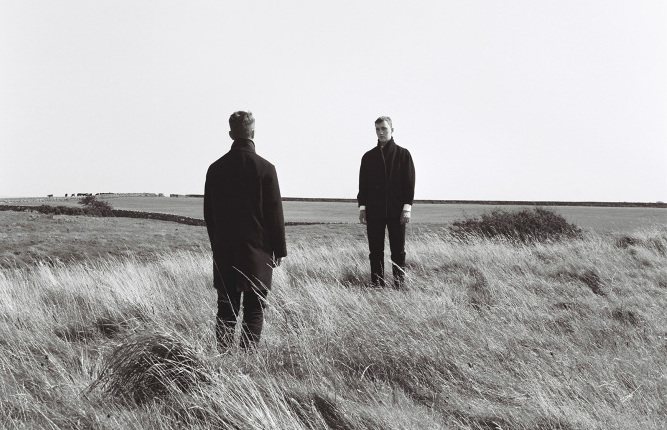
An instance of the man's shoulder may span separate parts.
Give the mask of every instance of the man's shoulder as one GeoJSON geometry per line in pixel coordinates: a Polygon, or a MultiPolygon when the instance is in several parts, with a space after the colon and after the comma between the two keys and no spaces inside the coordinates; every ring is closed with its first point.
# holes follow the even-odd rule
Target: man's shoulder
{"type": "Polygon", "coordinates": [[[394,141],[394,145],[397,150],[402,151],[408,151],[409,153],[408,149],[403,146],[400,145],[394,141]]]}
{"type": "Polygon", "coordinates": [[[274,165],[269,161],[263,157],[255,153],[252,155],[256,158],[257,162],[263,164],[267,166],[274,167],[274,165]]]}
{"type": "Polygon", "coordinates": [[[220,165],[224,164],[225,160],[228,155],[228,153],[219,158],[209,165],[208,172],[209,170],[209,172],[216,169],[217,167],[218,169],[220,165]]]}
{"type": "Polygon", "coordinates": [[[397,153],[403,156],[410,156],[410,151],[406,148],[397,144],[394,141],[395,150],[397,153]]]}
{"type": "Polygon", "coordinates": [[[237,152],[229,151],[211,164],[208,169],[210,170],[222,167],[226,163],[234,162],[235,157],[246,158],[250,158],[255,164],[267,167],[274,167],[274,165],[270,162],[261,156],[254,152],[237,152]]]}
{"type": "Polygon", "coordinates": [[[256,153],[247,153],[243,155],[250,158],[256,167],[257,171],[260,175],[267,174],[271,174],[271,172],[276,170],[274,165],[269,161],[256,153]]]}
{"type": "Polygon", "coordinates": [[[363,156],[361,157],[363,158],[371,156],[371,155],[379,150],[379,148],[378,146],[374,146],[374,147],[365,152],[363,156]]]}

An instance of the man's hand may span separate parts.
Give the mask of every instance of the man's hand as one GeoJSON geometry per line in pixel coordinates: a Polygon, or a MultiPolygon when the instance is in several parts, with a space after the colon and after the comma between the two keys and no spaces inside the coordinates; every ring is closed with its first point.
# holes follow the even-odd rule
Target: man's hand
{"type": "Polygon", "coordinates": [[[366,216],[366,211],[364,210],[360,210],[359,213],[359,221],[361,224],[365,224],[367,223],[366,216]]]}
{"type": "Polygon", "coordinates": [[[409,211],[404,211],[406,210],[402,211],[400,221],[401,224],[405,224],[409,223],[411,215],[411,212],[409,211]]]}

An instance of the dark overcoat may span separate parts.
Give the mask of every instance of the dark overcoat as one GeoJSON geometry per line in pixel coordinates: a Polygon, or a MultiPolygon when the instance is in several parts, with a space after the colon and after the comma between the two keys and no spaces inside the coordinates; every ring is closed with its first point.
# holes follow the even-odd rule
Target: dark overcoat
{"type": "Polygon", "coordinates": [[[215,162],[209,167],[206,178],[204,200],[204,216],[213,254],[214,264],[214,288],[241,291],[247,291],[256,288],[267,290],[271,288],[272,271],[275,259],[287,256],[283,210],[278,180],[275,168],[271,163],[256,154],[254,142],[249,139],[234,140],[230,151],[215,162]]]}
{"type": "Polygon", "coordinates": [[[413,205],[415,182],[415,168],[410,152],[406,149],[396,144],[392,138],[382,148],[378,142],[378,145],[364,154],[362,158],[359,177],[359,190],[357,198],[359,206],[366,206],[366,217],[368,222],[377,222],[398,221],[405,204],[413,205]]]}

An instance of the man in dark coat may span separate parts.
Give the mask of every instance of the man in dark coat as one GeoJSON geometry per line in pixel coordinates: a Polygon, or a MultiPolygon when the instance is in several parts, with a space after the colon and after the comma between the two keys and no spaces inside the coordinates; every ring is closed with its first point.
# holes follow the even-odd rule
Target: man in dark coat
{"type": "Polygon", "coordinates": [[[242,299],[243,305],[243,315],[241,346],[245,348],[255,346],[259,341],[262,329],[265,300],[271,285],[273,267],[280,265],[281,259],[287,255],[283,212],[279,185],[275,167],[255,152],[254,136],[255,122],[251,112],[237,111],[229,117],[230,130],[229,134],[233,141],[230,151],[215,162],[209,167],[206,178],[204,200],[204,216],[213,254],[214,266],[214,286],[218,291],[216,334],[219,349],[223,351],[231,346],[242,299]]]}
{"type": "Polygon", "coordinates": [[[414,197],[415,177],[415,169],[411,155],[408,150],[397,145],[392,138],[393,129],[391,119],[385,115],[374,121],[378,140],[377,146],[364,154],[360,166],[358,201],[360,222],[367,225],[367,232],[370,254],[371,280],[374,285],[385,286],[384,271],[384,250],[385,230],[388,230],[392,265],[392,272],[396,287],[401,287],[404,281],[405,269],[405,245],[406,225],[409,221],[414,197]]]}

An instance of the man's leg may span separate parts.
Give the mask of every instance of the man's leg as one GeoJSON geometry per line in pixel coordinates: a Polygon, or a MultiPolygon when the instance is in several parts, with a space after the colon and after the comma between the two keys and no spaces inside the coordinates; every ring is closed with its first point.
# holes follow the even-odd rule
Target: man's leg
{"type": "Polygon", "coordinates": [[[367,222],[367,233],[370,253],[369,255],[371,270],[371,281],[374,286],[385,286],[384,275],[384,251],[385,229],[385,222],[367,222]]]}
{"type": "Polygon", "coordinates": [[[218,307],[216,321],[216,338],[219,350],[224,351],[230,348],[233,343],[236,322],[240,307],[241,293],[237,291],[232,279],[227,279],[225,285],[229,288],[221,288],[217,289],[218,295],[217,303],[218,307]]]}
{"type": "Polygon", "coordinates": [[[401,224],[399,220],[395,222],[388,223],[388,232],[390,245],[392,266],[392,271],[395,285],[398,289],[403,286],[405,274],[405,256],[406,258],[405,247],[406,224],[401,224]]]}
{"type": "Polygon", "coordinates": [[[258,343],[260,339],[264,320],[263,313],[266,303],[266,298],[268,294],[268,290],[253,290],[243,292],[243,318],[241,340],[241,347],[245,349],[255,347],[258,343]]]}

